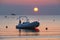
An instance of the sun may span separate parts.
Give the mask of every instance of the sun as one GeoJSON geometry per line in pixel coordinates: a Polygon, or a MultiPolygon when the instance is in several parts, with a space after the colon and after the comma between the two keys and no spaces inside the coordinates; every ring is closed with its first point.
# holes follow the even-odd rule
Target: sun
{"type": "Polygon", "coordinates": [[[34,7],[34,12],[38,12],[39,8],[38,10],[38,7],[34,7]]]}

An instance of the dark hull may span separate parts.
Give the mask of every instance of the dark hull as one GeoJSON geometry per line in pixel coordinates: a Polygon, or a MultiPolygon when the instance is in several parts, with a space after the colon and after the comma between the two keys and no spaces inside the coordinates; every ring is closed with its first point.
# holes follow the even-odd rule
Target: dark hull
{"type": "Polygon", "coordinates": [[[20,24],[15,27],[18,29],[33,29],[39,26],[39,22],[35,21],[36,22],[28,23],[20,24]]]}

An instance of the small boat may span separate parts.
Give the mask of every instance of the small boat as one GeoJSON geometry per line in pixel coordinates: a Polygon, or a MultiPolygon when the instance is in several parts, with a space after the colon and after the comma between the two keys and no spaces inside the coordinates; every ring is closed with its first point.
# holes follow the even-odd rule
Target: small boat
{"type": "Polygon", "coordinates": [[[17,29],[34,29],[40,25],[41,24],[37,21],[32,22],[31,23],[29,22],[23,22],[22,24],[20,23],[17,25],[16,26],[17,29]]]}
{"type": "Polygon", "coordinates": [[[17,15],[13,13],[12,13],[11,15],[17,15]]]}

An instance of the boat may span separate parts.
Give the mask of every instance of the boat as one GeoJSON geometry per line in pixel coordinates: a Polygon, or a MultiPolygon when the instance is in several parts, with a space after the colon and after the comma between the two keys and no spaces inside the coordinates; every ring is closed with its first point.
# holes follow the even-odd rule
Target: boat
{"type": "Polygon", "coordinates": [[[41,24],[37,21],[32,22],[31,23],[29,22],[23,22],[21,25],[21,22],[17,25],[16,26],[17,29],[34,29],[40,25],[41,24]]]}

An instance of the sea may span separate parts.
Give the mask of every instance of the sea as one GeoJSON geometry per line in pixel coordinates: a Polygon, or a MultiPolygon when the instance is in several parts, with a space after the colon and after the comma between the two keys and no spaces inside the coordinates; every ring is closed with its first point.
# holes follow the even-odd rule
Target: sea
{"type": "Polygon", "coordinates": [[[60,15],[0,15],[0,40],[60,40],[60,15]],[[21,29],[22,30],[16,29],[16,25],[18,25],[20,19],[23,24],[23,22],[27,22],[27,21],[31,23],[31,22],[38,21],[40,24],[38,28],[39,30],[39,32],[35,32],[27,30],[21,29]]]}

